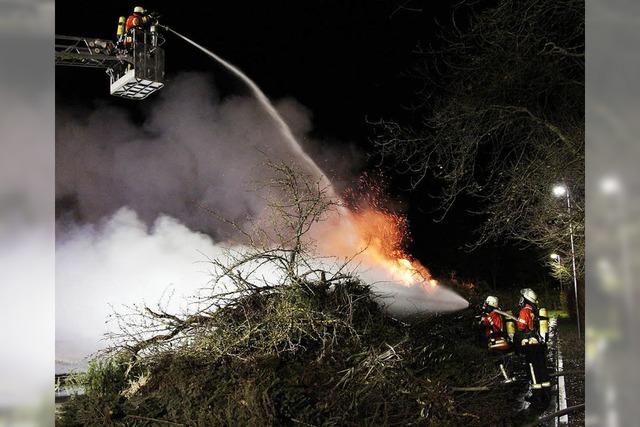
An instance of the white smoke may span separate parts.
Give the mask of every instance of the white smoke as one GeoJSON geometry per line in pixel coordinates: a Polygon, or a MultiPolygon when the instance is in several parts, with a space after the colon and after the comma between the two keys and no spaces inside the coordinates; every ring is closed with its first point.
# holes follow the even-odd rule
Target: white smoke
{"type": "MultiPolygon", "coordinates": [[[[105,347],[102,337],[107,333],[117,331],[118,323],[106,321],[112,313],[126,305],[145,304],[152,306],[161,301],[166,303],[166,309],[173,313],[187,311],[190,298],[209,285],[213,269],[207,259],[223,257],[227,248],[216,243],[206,234],[192,231],[174,218],[162,215],[149,227],[130,208],[121,208],[111,217],[96,224],[71,226],[58,240],[56,251],[56,327],[57,367],[63,371],[75,366],[85,357],[105,347]]],[[[421,285],[404,286],[392,281],[385,271],[353,265],[354,271],[370,282],[381,303],[394,315],[399,316],[428,312],[457,310],[466,307],[466,301],[444,287],[425,288],[421,285]]],[[[279,272],[263,267],[256,275],[278,281],[279,272]]],[[[318,267],[327,267],[318,262],[318,267]]]]}
{"type": "Polygon", "coordinates": [[[136,303],[146,303],[152,306],[162,300],[165,295],[174,294],[168,302],[168,309],[178,311],[186,309],[187,297],[195,295],[210,279],[210,266],[205,262],[207,258],[221,255],[223,249],[215,244],[209,236],[191,230],[171,217],[159,216],[150,227],[141,221],[135,212],[128,208],[122,208],[108,219],[97,224],[71,227],[58,241],[56,251],[56,341],[58,366],[62,362],[74,363],[105,346],[101,339],[106,332],[114,332],[117,325],[105,323],[114,310],[136,303]]]}
{"type": "MultiPolygon", "coordinates": [[[[316,177],[317,171],[299,152],[254,99],[242,97],[220,100],[208,78],[200,74],[189,73],[176,78],[154,99],[148,100],[149,109],[143,122],[138,123],[122,110],[103,107],[88,113],[58,109],[56,125],[56,194],[60,210],[57,223],[56,264],[56,354],[59,368],[65,370],[64,363],[76,364],[78,360],[104,346],[100,339],[112,326],[105,324],[108,315],[125,304],[144,303],[153,304],[169,292],[175,292],[172,304],[184,304],[184,299],[206,285],[211,278],[204,260],[223,254],[221,243],[233,241],[233,230],[221,223],[202,206],[206,206],[226,218],[242,223],[259,217],[266,204],[256,185],[267,181],[273,171],[264,164],[266,160],[289,162],[316,177]]],[[[452,301],[460,306],[460,297],[447,299],[446,289],[428,298],[417,289],[401,289],[396,305],[383,301],[393,311],[452,309],[452,301]]],[[[297,139],[304,140],[311,127],[308,111],[288,99],[280,107],[297,139]]],[[[383,296],[398,286],[389,282],[380,282],[374,286],[383,296]]],[[[388,276],[379,271],[371,280],[378,281],[388,276]]],[[[351,163],[348,156],[343,156],[343,164],[351,163]]]]}
{"type": "MultiPolygon", "coordinates": [[[[56,194],[59,199],[66,197],[76,204],[76,213],[82,222],[94,222],[124,206],[134,209],[148,225],[160,214],[173,216],[194,230],[205,231],[215,236],[224,235],[229,232],[200,206],[205,204],[226,218],[241,222],[257,216],[264,208],[263,196],[255,191],[256,183],[263,183],[272,171],[263,164],[267,159],[292,163],[308,173],[315,173],[283,137],[270,118],[253,99],[243,97],[220,100],[206,77],[200,74],[186,74],[176,78],[159,94],[161,98],[151,101],[147,119],[141,124],[134,123],[126,113],[118,109],[101,108],[80,117],[77,112],[59,111],[57,117],[56,140],[56,194]]],[[[300,132],[300,139],[310,130],[308,112],[289,99],[285,105],[294,131],[300,132]]]]}
{"type": "MultiPolygon", "coordinates": [[[[220,100],[207,76],[189,73],[175,78],[158,99],[150,101],[151,108],[144,123],[135,123],[123,110],[101,107],[87,114],[61,109],[57,110],[56,133],[56,196],[61,207],[57,225],[56,288],[57,310],[57,360],[73,362],[104,346],[99,340],[110,327],[104,323],[108,315],[125,304],[146,302],[152,304],[169,291],[176,291],[172,301],[178,302],[207,284],[210,277],[204,265],[196,262],[221,255],[222,247],[213,242],[233,239],[233,232],[201,206],[206,206],[224,217],[241,223],[257,218],[266,206],[263,196],[254,188],[269,178],[272,170],[263,164],[268,160],[291,162],[302,168],[297,153],[253,98],[240,97],[220,100]]],[[[301,138],[311,130],[309,112],[294,101],[285,99],[281,107],[293,131],[301,138]]]]}

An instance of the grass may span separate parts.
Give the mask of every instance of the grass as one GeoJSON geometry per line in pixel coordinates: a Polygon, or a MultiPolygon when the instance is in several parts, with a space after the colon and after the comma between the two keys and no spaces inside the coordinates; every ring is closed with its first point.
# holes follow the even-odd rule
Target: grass
{"type": "Polygon", "coordinates": [[[569,314],[567,311],[563,310],[548,310],[548,317],[556,317],[560,319],[566,319],[570,318],[569,314]]]}

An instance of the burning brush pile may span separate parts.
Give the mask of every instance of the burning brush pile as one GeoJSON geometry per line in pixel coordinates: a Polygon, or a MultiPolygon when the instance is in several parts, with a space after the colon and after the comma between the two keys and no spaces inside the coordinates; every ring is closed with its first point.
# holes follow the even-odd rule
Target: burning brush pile
{"type": "Polygon", "coordinates": [[[311,230],[311,235],[317,242],[320,254],[349,260],[356,275],[371,285],[378,297],[378,301],[394,316],[404,317],[419,314],[456,311],[467,308],[468,302],[452,290],[440,284],[423,264],[413,258],[405,249],[410,239],[406,217],[387,209],[380,179],[374,180],[365,175],[360,180],[358,186],[346,193],[345,202],[349,207],[340,211],[338,215],[330,215],[323,221],[317,223],[311,230]]]}
{"type": "Polygon", "coordinates": [[[74,397],[64,405],[58,424],[64,426],[99,425],[160,425],[160,421],[180,425],[416,425],[488,425],[513,411],[513,402],[501,393],[454,395],[450,386],[489,385],[495,380],[495,367],[482,348],[475,343],[471,312],[429,318],[409,325],[387,316],[372,296],[370,288],[355,280],[346,280],[329,290],[316,283],[292,285],[275,292],[255,293],[218,310],[200,329],[189,331],[190,342],[172,348],[157,341],[134,357],[126,349],[94,362],[88,373],[75,379],[85,388],[85,394],[74,397]]]}
{"type": "MultiPolygon", "coordinates": [[[[315,255],[319,245],[307,237],[318,223],[331,221],[333,202],[324,197],[323,189],[304,180],[287,166],[275,165],[280,178],[273,181],[277,196],[270,204],[274,218],[261,222],[269,227],[247,231],[244,249],[231,249],[225,259],[210,261],[214,272],[211,294],[198,297],[194,310],[180,314],[145,306],[118,316],[121,333],[113,336],[113,348],[93,360],[86,373],[72,376],[68,381],[71,388],[84,390],[63,404],[56,424],[63,426],[106,425],[148,426],[163,425],[326,425],[489,425],[511,413],[515,405],[499,391],[483,395],[454,395],[451,386],[489,385],[499,380],[494,364],[476,342],[476,331],[471,328],[474,313],[469,310],[414,319],[409,324],[396,319],[380,300],[379,292],[347,269],[347,264],[337,264],[328,269],[315,255]]],[[[427,288],[444,288],[414,277],[428,274],[402,253],[393,253],[394,247],[376,248],[388,240],[370,243],[374,237],[352,234],[356,248],[362,240],[370,240],[360,265],[376,260],[391,282],[406,276],[410,283],[395,285],[401,287],[418,283],[427,288]]],[[[375,227],[376,219],[356,211],[352,216],[365,219],[364,224],[375,227]]]]}

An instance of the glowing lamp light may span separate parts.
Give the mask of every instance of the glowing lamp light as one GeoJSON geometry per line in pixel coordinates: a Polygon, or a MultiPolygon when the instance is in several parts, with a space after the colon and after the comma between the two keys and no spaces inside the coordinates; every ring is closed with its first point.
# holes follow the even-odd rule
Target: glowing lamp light
{"type": "Polygon", "coordinates": [[[552,188],[552,192],[555,197],[560,197],[566,194],[567,190],[566,186],[563,184],[557,184],[552,188]]]}
{"type": "Polygon", "coordinates": [[[615,194],[619,193],[621,189],[621,185],[619,180],[615,177],[604,177],[600,182],[600,187],[602,192],[607,195],[611,194],[615,194]]]}

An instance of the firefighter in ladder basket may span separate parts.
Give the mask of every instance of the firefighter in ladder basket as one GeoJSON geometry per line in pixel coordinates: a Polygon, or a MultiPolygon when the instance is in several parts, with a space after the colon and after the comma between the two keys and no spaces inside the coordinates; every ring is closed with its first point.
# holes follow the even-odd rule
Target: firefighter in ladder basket
{"type": "Polygon", "coordinates": [[[128,47],[134,42],[134,32],[139,31],[146,31],[154,24],[155,20],[153,14],[148,14],[142,6],[135,6],[132,15],[129,15],[125,22],[125,34],[124,45],[128,47]]]}

